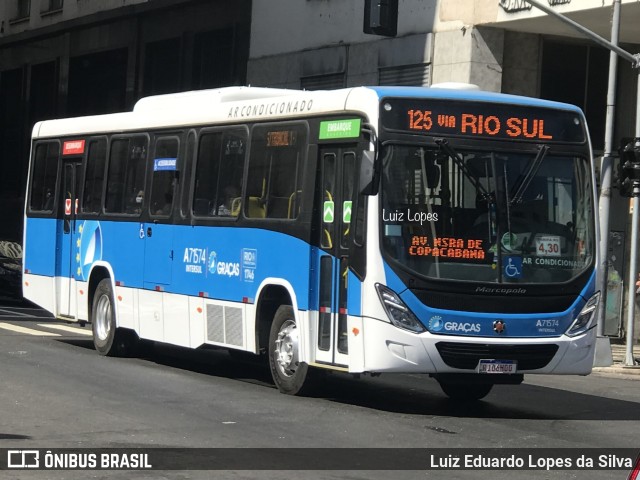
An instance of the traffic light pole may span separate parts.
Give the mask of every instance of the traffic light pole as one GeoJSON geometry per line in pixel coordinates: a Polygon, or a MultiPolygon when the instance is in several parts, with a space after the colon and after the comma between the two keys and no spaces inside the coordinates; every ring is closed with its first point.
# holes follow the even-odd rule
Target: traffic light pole
{"type": "MultiPolygon", "coordinates": [[[[615,110],[615,101],[618,55],[615,51],[610,51],[605,129],[604,151],[600,166],[601,185],[599,199],[600,242],[599,259],[601,270],[601,276],[598,280],[598,288],[601,292],[600,301],[601,305],[597,312],[597,336],[598,350],[595,362],[597,366],[608,366],[612,364],[611,348],[608,338],[604,333],[607,298],[608,262],[609,218],[612,190],[613,150],[615,110]],[[602,354],[602,350],[606,350],[605,355],[602,354]]],[[[613,5],[611,40],[612,45],[618,45],[620,16],[620,8],[621,0],[614,0],[613,5]]]]}
{"type": "MultiPolygon", "coordinates": [[[[625,366],[634,366],[636,363],[633,354],[633,347],[635,316],[635,293],[638,289],[635,285],[638,268],[637,262],[638,244],[638,230],[640,226],[640,181],[636,180],[633,185],[633,192],[632,209],[633,207],[631,230],[632,234],[631,245],[631,256],[629,272],[628,299],[626,343],[625,366]]],[[[636,110],[634,147],[640,144],[640,72],[639,70],[637,89],[638,106],[636,110]]]]}
{"type": "Polygon", "coordinates": [[[633,354],[634,323],[635,317],[635,294],[637,287],[635,286],[637,275],[637,249],[638,231],[640,216],[640,203],[639,199],[640,193],[640,184],[636,181],[633,186],[632,209],[633,207],[631,230],[631,247],[629,271],[629,278],[627,292],[628,297],[627,314],[626,345],[625,366],[635,366],[635,361],[633,354]]]}
{"type": "MultiPolygon", "coordinates": [[[[633,339],[635,308],[635,284],[637,273],[637,239],[639,206],[640,185],[634,187],[632,225],[632,234],[631,257],[629,277],[629,283],[627,287],[628,309],[626,339],[627,352],[625,362],[629,366],[634,365],[633,352],[633,339]]],[[[633,68],[640,69],[640,54],[631,54],[615,44],[610,42],[577,23],[536,0],[524,0],[529,4],[558,19],[592,40],[631,63],[633,68]]],[[[608,242],[609,208],[609,199],[606,195],[610,195],[611,185],[610,158],[606,158],[603,167],[607,167],[608,171],[603,171],[601,186],[601,191],[605,192],[605,203],[600,207],[602,213],[600,221],[606,226],[606,230],[601,234],[599,253],[600,251],[601,270],[598,280],[598,289],[604,294],[606,290],[608,242]]],[[[604,339],[604,314],[606,306],[604,301],[601,301],[598,311],[598,340],[604,339]]],[[[636,137],[640,137],[640,74],[638,80],[638,90],[636,108],[636,137]]],[[[614,13],[617,6],[618,1],[614,0],[614,13]]],[[[607,344],[610,358],[610,347],[607,340],[607,344]]]]}
{"type": "Polygon", "coordinates": [[[623,49],[600,36],[574,21],[555,11],[548,6],[536,0],[523,0],[548,14],[555,17],[570,26],[595,42],[608,49],[615,52],[617,55],[629,61],[635,69],[640,67],[640,54],[633,55],[623,49]]]}

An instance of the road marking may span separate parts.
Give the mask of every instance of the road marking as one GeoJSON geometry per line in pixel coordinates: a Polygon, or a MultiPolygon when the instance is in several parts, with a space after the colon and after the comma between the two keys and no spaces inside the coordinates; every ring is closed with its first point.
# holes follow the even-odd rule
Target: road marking
{"type": "Polygon", "coordinates": [[[37,336],[54,336],[58,337],[60,334],[49,332],[45,332],[24,327],[10,324],[2,322],[0,322],[0,328],[18,333],[27,334],[37,336]]]}
{"type": "Polygon", "coordinates": [[[92,332],[76,327],[69,326],[65,325],[53,324],[38,324],[39,327],[49,328],[79,334],[81,335],[92,336],[92,332]]]}

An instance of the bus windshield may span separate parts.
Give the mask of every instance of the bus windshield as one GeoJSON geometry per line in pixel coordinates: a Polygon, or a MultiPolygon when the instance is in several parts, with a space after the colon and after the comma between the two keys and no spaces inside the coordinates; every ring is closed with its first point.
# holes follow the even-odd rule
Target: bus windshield
{"type": "Polygon", "coordinates": [[[382,187],[381,191],[382,247],[386,256],[417,275],[434,278],[492,283],[543,284],[568,282],[593,265],[595,244],[592,187],[588,160],[582,156],[554,153],[553,147],[540,146],[537,151],[495,151],[454,147],[442,139],[434,147],[394,144],[385,144],[382,149],[382,187]]]}

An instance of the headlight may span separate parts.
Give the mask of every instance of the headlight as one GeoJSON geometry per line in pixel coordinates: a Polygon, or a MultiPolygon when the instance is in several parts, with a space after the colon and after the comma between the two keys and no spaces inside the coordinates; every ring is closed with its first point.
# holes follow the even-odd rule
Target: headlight
{"type": "Polygon", "coordinates": [[[425,331],[425,327],[421,324],[417,318],[399,297],[395,292],[380,284],[376,284],[377,291],[383,306],[392,324],[399,328],[411,331],[411,332],[420,333],[425,331]]]}
{"type": "Polygon", "coordinates": [[[587,302],[576,319],[566,332],[566,335],[571,336],[576,336],[583,333],[591,327],[592,322],[595,317],[599,303],[600,296],[600,292],[596,292],[587,302]]]}

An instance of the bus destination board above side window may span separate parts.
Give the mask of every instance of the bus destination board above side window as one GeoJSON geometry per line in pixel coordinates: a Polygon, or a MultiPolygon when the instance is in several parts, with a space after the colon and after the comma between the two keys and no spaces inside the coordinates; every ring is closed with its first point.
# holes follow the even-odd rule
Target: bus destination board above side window
{"type": "Polygon", "coordinates": [[[574,112],[536,107],[478,102],[463,102],[447,100],[403,99],[384,99],[381,105],[381,116],[384,127],[389,130],[438,136],[442,135],[540,142],[552,142],[585,143],[585,135],[580,117],[574,112]]]}
{"type": "Polygon", "coordinates": [[[296,145],[297,141],[296,132],[292,130],[284,130],[282,131],[271,131],[267,132],[266,137],[266,147],[287,147],[296,145]]]}

